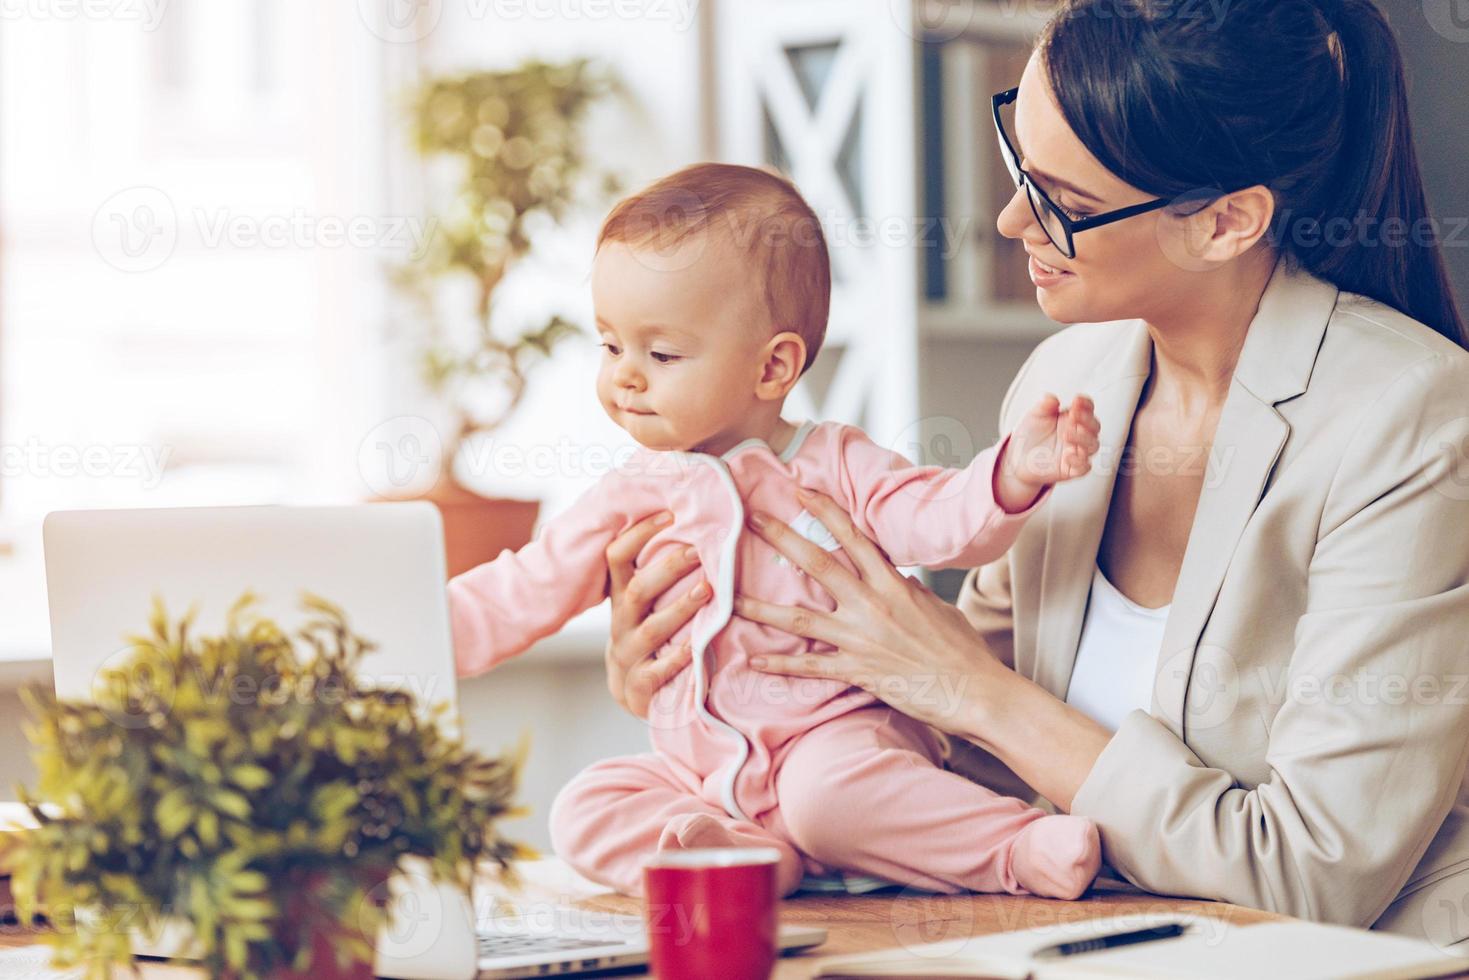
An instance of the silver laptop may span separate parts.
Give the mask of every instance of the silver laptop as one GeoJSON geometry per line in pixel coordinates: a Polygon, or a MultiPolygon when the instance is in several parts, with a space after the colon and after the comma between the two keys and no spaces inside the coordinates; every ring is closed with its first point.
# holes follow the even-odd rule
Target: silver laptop
{"type": "MultiPolygon", "coordinates": [[[[57,512],[46,517],[43,532],[56,690],[61,697],[87,699],[98,668],[127,649],[121,637],[142,629],[156,594],[175,617],[196,606],[196,630],[218,630],[230,605],[247,589],[260,597],[259,610],[289,629],[303,617],[298,604],[302,591],[314,592],[342,606],[354,630],[378,644],[362,661],[362,675],[378,684],[409,687],[426,705],[455,701],[455,678],[445,582],[442,530],[437,511],[428,503],[377,503],[338,507],[249,507],[57,512]]],[[[377,974],[405,980],[458,980],[562,975],[640,965],[648,960],[644,920],[564,906],[507,917],[488,901],[478,915],[467,896],[446,885],[433,885],[409,863],[390,885],[389,920],[377,942],[377,974]]],[[[155,935],[133,937],[138,955],[189,958],[193,943],[186,929],[175,923],[155,935]]],[[[778,940],[782,951],[817,946],[827,938],[824,929],[783,926],[778,940]]]]}

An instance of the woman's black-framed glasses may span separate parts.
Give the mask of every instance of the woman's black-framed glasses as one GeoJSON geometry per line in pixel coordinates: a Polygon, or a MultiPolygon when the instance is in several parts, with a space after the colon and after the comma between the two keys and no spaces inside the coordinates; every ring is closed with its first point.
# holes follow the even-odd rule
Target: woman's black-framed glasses
{"type": "Polygon", "coordinates": [[[992,96],[993,117],[1000,145],[1001,153],[1011,177],[1018,188],[1024,187],[1032,211],[1051,241],[1067,259],[1075,258],[1074,236],[1079,232],[1103,226],[1167,206],[1171,202],[1162,198],[1101,214],[1074,219],[1065,214],[1034,181],[1028,172],[1020,166],[1019,156],[1002,123],[1001,109],[1017,100],[1019,89],[1013,88],[992,96]]]}

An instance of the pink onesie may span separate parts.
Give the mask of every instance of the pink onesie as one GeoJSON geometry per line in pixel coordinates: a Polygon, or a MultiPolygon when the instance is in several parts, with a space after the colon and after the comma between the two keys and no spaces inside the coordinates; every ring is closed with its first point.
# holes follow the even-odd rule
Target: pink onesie
{"type": "MultiPolygon", "coordinates": [[[[1003,555],[1041,500],[1022,513],[1007,515],[993,498],[992,479],[1003,445],[984,450],[965,470],[913,465],[849,425],[806,422],[778,456],[762,440],[747,440],[721,455],[637,449],[523,547],[453,578],[449,584],[457,673],[477,675],[524,650],[607,596],[606,547],[625,527],[661,509],[675,515],[638,556],[638,567],[660,560],[667,550],[693,545],[715,594],[659,655],[691,640],[694,660],[655,695],[648,715],[654,753],[600,761],[577,776],[552,804],[551,831],[556,852],[582,874],[626,893],[641,893],[641,862],[660,848],[729,843],[771,845],[782,851],[781,893],[796,889],[803,872],[855,871],[930,891],[999,891],[1073,897],[1088,885],[1100,860],[1096,829],[1084,818],[1048,815],[942,769],[942,741],[934,732],[858,689],[833,680],[790,678],[753,671],[750,656],[830,651],[832,647],[731,615],[734,594],[818,610],[834,609],[832,596],[744,526],[749,510],[770,514],[853,567],[828,530],[796,502],[797,486],[827,494],[847,509],[857,526],[899,566],[973,567],[1003,555]]],[[[955,678],[934,677],[923,696],[956,700],[955,678]]],[[[683,594],[695,573],[660,597],[660,606],[683,594]]]]}

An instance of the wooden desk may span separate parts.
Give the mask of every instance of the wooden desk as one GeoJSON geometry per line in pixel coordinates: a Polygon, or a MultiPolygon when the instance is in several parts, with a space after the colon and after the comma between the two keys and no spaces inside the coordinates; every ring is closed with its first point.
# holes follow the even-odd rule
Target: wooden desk
{"type": "MultiPolygon", "coordinates": [[[[1098,891],[1072,902],[1003,895],[942,896],[903,892],[858,896],[799,895],[781,902],[780,921],[823,927],[829,932],[827,942],[806,952],[781,957],[774,974],[776,980],[803,980],[813,975],[815,961],[826,957],[949,940],[1091,918],[1148,913],[1178,913],[1211,917],[1225,924],[1242,926],[1286,918],[1275,914],[1227,904],[1098,891]]],[[[521,892],[505,897],[517,906],[572,904],[593,910],[640,915],[639,901],[610,893],[577,877],[558,862],[535,862],[527,866],[521,892]]],[[[620,976],[648,977],[644,971],[620,976]]]]}
{"type": "MultiPolygon", "coordinates": [[[[1097,917],[1166,912],[1206,916],[1228,925],[1242,926],[1282,918],[1273,914],[1226,904],[1140,895],[1099,892],[1074,902],[995,895],[936,896],[904,893],[857,896],[800,895],[781,903],[781,921],[819,926],[829,931],[827,943],[803,953],[781,958],[774,975],[779,980],[812,977],[814,961],[823,957],[933,942],[1097,917]]],[[[583,880],[554,860],[525,864],[522,889],[510,893],[489,878],[485,887],[504,900],[525,909],[571,904],[591,910],[639,915],[639,901],[610,893],[583,880]]],[[[152,962],[143,964],[139,974],[148,980],[199,980],[200,972],[185,966],[152,962]]],[[[34,932],[12,928],[0,935],[0,947],[30,945],[37,939],[34,932]]],[[[622,972],[620,977],[646,977],[644,972],[622,972]]]]}

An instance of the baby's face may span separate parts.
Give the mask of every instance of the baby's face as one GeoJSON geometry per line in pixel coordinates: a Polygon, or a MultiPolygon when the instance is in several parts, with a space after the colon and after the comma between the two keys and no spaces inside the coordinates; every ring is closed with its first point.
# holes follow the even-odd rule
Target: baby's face
{"type": "Polygon", "coordinates": [[[643,445],[652,449],[722,452],[734,443],[756,404],[755,389],[762,372],[762,351],[771,335],[753,274],[733,247],[697,234],[671,249],[633,248],[619,241],[603,244],[592,270],[592,290],[598,332],[604,351],[597,383],[599,399],[609,416],[643,445]]]}

